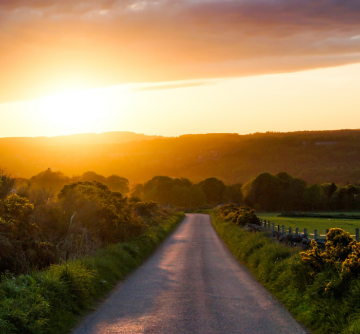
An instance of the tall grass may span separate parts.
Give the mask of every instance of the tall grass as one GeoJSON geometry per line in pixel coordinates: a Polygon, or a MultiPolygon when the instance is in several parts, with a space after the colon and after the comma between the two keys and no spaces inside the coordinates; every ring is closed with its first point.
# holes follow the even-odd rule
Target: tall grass
{"type": "Polygon", "coordinates": [[[216,211],[210,211],[213,225],[219,235],[224,241],[234,256],[251,271],[251,272],[272,294],[278,298],[294,317],[315,333],[360,333],[360,279],[354,279],[345,283],[338,280],[339,273],[333,270],[324,271],[313,277],[309,274],[309,269],[300,256],[298,250],[280,244],[275,242],[265,234],[248,232],[230,222],[223,222],[216,211]],[[331,281],[332,289],[325,289],[331,281]]]}
{"type": "Polygon", "coordinates": [[[114,285],[152,253],[155,249],[173,230],[184,217],[184,213],[177,213],[159,224],[148,229],[146,233],[136,238],[131,242],[110,245],[98,251],[96,256],[67,262],[61,265],[55,265],[43,271],[35,272],[30,275],[23,275],[16,277],[5,275],[1,277],[0,286],[0,334],[43,334],[47,333],[56,334],[67,333],[76,322],[79,316],[84,314],[89,308],[95,305],[96,301],[110,291],[114,285]]]}

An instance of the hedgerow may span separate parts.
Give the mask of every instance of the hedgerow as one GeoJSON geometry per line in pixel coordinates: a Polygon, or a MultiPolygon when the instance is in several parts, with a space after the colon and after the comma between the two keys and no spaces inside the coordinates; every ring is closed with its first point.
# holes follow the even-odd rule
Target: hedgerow
{"type": "Polygon", "coordinates": [[[45,270],[33,272],[27,275],[14,276],[8,273],[1,276],[0,285],[0,334],[56,334],[67,333],[76,322],[79,316],[83,315],[96,301],[110,290],[115,284],[153,252],[157,246],[177,225],[184,217],[184,213],[177,213],[158,224],[148,228],[145,233],[125,243],[111,244],[98,251],[95,256],[65,262],[60,265],[54,265],[45,270]]]}
{"type": "Polygon", "coordinates": [[[211,213],[213,225],[217,232],[237,259],[248,268],[255,277],[271,292],[276,296],[298,321],[302,323],[314,333],[360,333],[360,243],[356,243],[349,234],[340,229],[331,229],[328,234],[325,251],[320,250],[314,241],[310,250],[302,252],[296,248],[286,246],[275,242],[267,233],[253,233],[246,231],[232,222],[227,222],[215,209],[211,213]]]}

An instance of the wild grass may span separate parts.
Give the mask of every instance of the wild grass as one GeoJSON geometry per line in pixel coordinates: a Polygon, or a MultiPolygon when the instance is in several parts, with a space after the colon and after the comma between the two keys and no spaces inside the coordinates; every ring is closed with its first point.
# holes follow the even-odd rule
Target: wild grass
{"type": "Polygon", "coordinates": [[[288,247],[275,242],[265,234],[248,232],[230,222],[225,222],[219,218],[217,212],[210,211],[213,225],[219,235],[224,241],[234,256],[251,271],[254,276],[288,309],[295,318],[316,334],[331,333],[360,333],[360,279],[352,279],[348,281],[339,281],[339,273],[335,270],[326,270],[314,276],[310,275],[309,268],[302,260],[297,249],[288,247]],[[326,287],[330,281],[334,289],[327,290],[326,287]]]}
{"type": "MultiPolygon", "coordinates": [[[[326,229],[337,228],[335,227],[341,228],[353,235],[355,234],[355,229],[360,227],[360,220],[340,218],[324,218],[302,217],[296,218],[298,217],[276,217],[281,213],[257,213],[257,216],[262,219],[269,220],[277,225],[284,225],[287,230],[290,226],[294,231],[296,227],[302,232],[306,227],[309,233],[314,233],[314,230],[317,229],[319,233],[324,235],[326,233],[326,229]]],[[[359,211],[353,214],[360,215],[359,211]]],[[[334,214],[339,214],[339,212],[334,212],[334,214]]],[[[346,214],[352,214],[348,212],[347,212],[346,214]]],[[[330,214],[328,211],[326,214],[330,214]]]]}
{"type": "Polygon", "coordinates": [[[69,261],[60,265],[55,265],[43,271],[34,272],[30,275],[21,275],[16,277],[9,275],[2,275],[0,283],[0,334],[60,334],[67,333],[70,329],[87,310],[95,305],[96,301],[110,291],[114,285],[151,254],[155,249],[173,230],[184,217],[184,213],[177,213],[158,225],[150,227],[146,233],[127,243],[121,243],[110,245],[98,251],[95,256],[69,261]]]}

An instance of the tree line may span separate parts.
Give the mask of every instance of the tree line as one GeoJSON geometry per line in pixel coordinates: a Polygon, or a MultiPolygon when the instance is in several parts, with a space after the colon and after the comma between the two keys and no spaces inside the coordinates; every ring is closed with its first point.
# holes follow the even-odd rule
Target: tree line
{"type": "Polygon", "coordinates": [[[67,184],[79,182],[94,181],[104,184],[113,192],[118,192],[135,202],[143,201],[147,202],[152,201],[162,205],[169,205],[182,208],[196,208],[204,206],[212,207],[224,203],[246,204],[254,208],[258,211],[303,211],[326,210],[360,210],[360,184],[354,184],[343,185],[334,183],[308,184],[305,180],[292,176],[284,171],[276,174],[262,173],[243,184],[237,183],[230,185],[215,177],[206,178],[198,183],[193,182],[186,178],[180,178],[158,175],[145,182],[131,185],[128,179],[117,175],[113,175],[106,177],[91,171],[86,172],[79,176],[68,177],[61,172],[48,169],[28,179],[16,179],[10,184],[5,183],[1,189],[10,189],[15,186],[17,194],[23,197],[29,198],[32,203],[37,204],[44,203],[58,194],[61,188],[67,184]]]}
{"type": "Polygon", "coordinates": [[[165,176],[156,176],[149,181],[135,186],[133,190],[132,195],[142,199],[155,201],[162,204],[168,204],[188,208],[206,205],[213,206],[226,203],[245,204],[259,211],[303,211],[326,210],[360,210],[360,186],[351,184],[345,186],[328,183],[308,185],[303,179],[294,177],[285,172],[281,172],[276,174],[262,173],[244,184],[225,185],[222,181],[214,177],[205,179],[194,185],[187,179],[170,178],[165,176]]]}
{"type": "Polygon", "coordinates": [[[156,176],[146,182],[133,185],[126,178],[116,175],[106,177],[90,171],[79,176],[69,177],[60,172],[48,169],[28,179],[13,178],[4,171],[0,171],[0,273],[8,270],[17,273],[47,266],[69,258],[90,254],[105,244],[128,240],[144,232],[146,228],[166,218],[172,208],[181,209],[211,208],[220,204],[232,203],[237,206],[246,205],[258,211],[350,210],[360,210],[360,186],[351,184],[339,185],[328,183],[308,185],[303,179],[294,177],[284,172],[274,174],[262,173],[244,184],[227,185],[221,180],[211,176],[195,184],[186,178],[174,178],[166,176],[156,176]]]}

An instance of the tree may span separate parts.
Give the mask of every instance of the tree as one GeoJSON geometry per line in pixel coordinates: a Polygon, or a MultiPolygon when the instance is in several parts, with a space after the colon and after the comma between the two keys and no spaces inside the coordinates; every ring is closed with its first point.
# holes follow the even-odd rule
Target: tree
{"type": "Polygon", "coordinates": [[[164,176],[156,176],[144,184],[144,196],[145,200],[152,200],[158,202],[159,204],[163,204],[168,202],[169,196],[170,191],[173,185],[173,181],[170,177],[164,176]]]}
{"type": "Polygon", "coordinates": [[[28,271],[34,268],[42,268],[49,265],[55,261],[56,255],[56,249],[50,244],[44,242],[40,239],[38,226],[32,221],[33,205],[25,198],[21,197],[16,194],[11,194],[3,201],[1,201],[0,210],[0,272],[8,270],[14,273],[19,273],[28,271]]]}
{"type": "Polygon", "coordinates": [[[337,189],[337,186],[333,183],[324,183],[326,184],[322,184],[321,187],[324,193],[327,198],[330,198],[337,189]]]}
{"type": "Polygon", "coordinates": [[[30,188],[35,189],[43,188],[55,194],[56,193],[66,184],[70,182],[70,178],[64,175],[62,172],[58,171],[54,172],[49,167],[47,170],[40,173],[34,176],[29,180],[30,188]]]}
{"type": "Polygon", "coordinates": [[[281,207],[281,183],[278,177],[275,176],[268,173],[264,173],[251,180],[242,187],[244,198],[246,204],[252,207],[257,206],[264,210],[270,211],[279,210],[281,207]]]}
{"type": "Polygon", "coordinates": [[[295,178],[285,172],[281,172],[276,175],[280,182],[281,192],[280,196],[280,200],[281,210],[299,210],[302,204],[303,196],[304,192],[306,188],[306,182],[299,178],[295,178]]]}
{"type": "Polygon", "coordinates": [[[0,169],[0,199],[3,199],[7,197],[10,193],[14,187],[15,183],[15,179],[13,178],[2,169],[0,169]]]}
{"type": "Polygon", "coordinates": [[[197,186],[193,185],[189,187],[177,185],[174,185],[171,189],[169,193],[169,203],[180,207],[191,208],[195,208],[200,206],[206,203],[206,197],[203,191],[197,186]]]}
{"type": "Polygon", "coordinates": [[[190,207],[191,204],[188,198],[188,188],[180,185],[174,185],[170,190],[169,192],[168,203],[178,207],[190,207]]]}
{"type": "Polygon", "coordinates": [[[131,194],[131,198],[135,198],[142,199],[144,195],[144,185],[142,184],[136,184],[132,189],[131,194]]]}
{"type": "Polygon", "coordinates": [[[206,202],[206,196],[204,192],[197,186],[196,185],[192,185],[192,186],[188,188],[188,198],[187,198],[190,205],[190,208],[195,208],[205,204],[206,202]]]}
{"type": "Polygon", "coordinates": [[[322,189],[319,185],[315,184],[311,186],[306,188],[304,192],[304,197],[303,201],[305,209],[311,210],[315,210],[319,209],[322,201],[323,193],[322,189]]]}
{"type": "Polygon", "coordinates": [[[124,197],[118,192],[111,192],[105,184],[95,181],[91,182],[87,181],[85,182],[79,182],[66,185],[62,188],[58,196],[60,202],[67,216],[69,222],[72,215],[76,212],[74,219],[74,224],[78,224],[90,230],[93,234],[97,234],[105,242],[116,242],[123,241],[129,237],[138,235],[142,232],[143,226],[142,220],[134,215],[127,201],[126,197],[124,197]]]}
{"type": "Polygon", "coordinates": [[[31,220],[31,216],[33,212],[34,206],[25,198],[19,196],[15,194],[11,194],[1,204],[0,228],[0,232],[5,233],[10,239],[15,240],[20,240],[22,241],[31,239],[30,240],[34,238],[34,233],[37,229],[37,226],[31,220]]]}
{"type": "Polygon", "coordinates": [[[241,192],[242,185],[239,183],[232,185],[226,187],[223,194],[223,201],[229,203],[234,203],[239,205],[243,202],[243,198],[242,191],[241,192]]]}
{"type": "Polygon", "coordinates": [[[189,179],[185,178],[176,178],[172,180],[172,185],[175,186],[179,186],[187,188],[191,187],[193,184],[189,179]]]}
{"type": "Polygon", "coordinates": [[[103,176],[96,173],[92,171],[87,171],[89,172],[85,172],[81,177],[81,180],[84,181],[95,181],[100,182],[104,184],[106,183],[106,178],[103,176]]]}
{"type": "Polygon", "coordinates": [[[223,195],[223,193],[226,187],[224,183],[220,180],[214,177],[212,177],[200,182],[198,184],[201,190],[205,193],[208,205],[209,204],[217,204],[221,203],[223,195]]]}
{"type": "Polygon", "coordinates": [[[128,194],[130,189],[129,188],[129,181],[125,178],[115,175],[110,175],[112,176],[107,177],[105,182],[111,191],[115,191],[119,192],[124,195],[128,194]]]}

